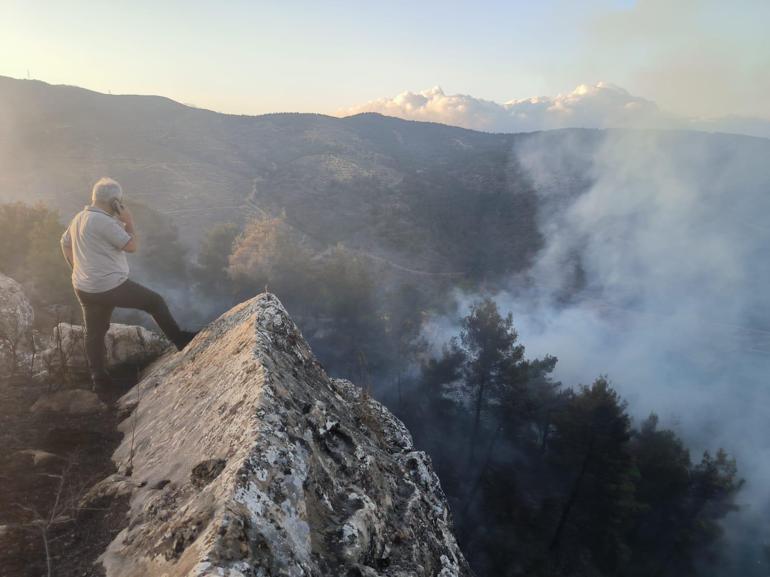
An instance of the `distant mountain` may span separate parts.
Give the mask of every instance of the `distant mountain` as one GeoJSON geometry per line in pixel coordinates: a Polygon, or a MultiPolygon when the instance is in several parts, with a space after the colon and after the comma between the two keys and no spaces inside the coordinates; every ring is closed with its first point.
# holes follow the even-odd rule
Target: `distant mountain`
{"type": "MultiPolygon", "coordinates": [[[[396,269],[491,277],[525,268],[543,243],[537,224],[538,185],[520,166],[519,153],[535,141],[545,152],[569,142],[573,155],[546,160],[561,194],[576,195],[590,184],[591,155],[603,138],[603,131],[578,129],[526,134],[490,134],[436,124],[400,120],[371,113],[341,118],[312,114],[272,114],[254,117],[223,114],[192,108],[161,97],[105,95],[74,87],[0,77],[0,200],[42,200],[58,208],[66,219],[88,201],[90,185],[100,176],[110,175],[122,182],[126,195],[148,204],[172,218],[185,242],[194,245],[206,228],[221,221],[242,224],[253,215],[285,213],[287,222],[322,247],[342,243],[396,269]]],[[[688,141],[728,142],[736,146],[752,147],[757,138],[672,132],[672,146],[688,141]]]]}

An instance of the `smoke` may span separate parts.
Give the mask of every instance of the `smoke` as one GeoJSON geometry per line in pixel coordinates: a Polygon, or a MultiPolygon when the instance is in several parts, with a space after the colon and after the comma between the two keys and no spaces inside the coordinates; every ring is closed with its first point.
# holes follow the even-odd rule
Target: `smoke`
{"type": "MultiPolygon", "coordinates": [[[[653,412],[660,414],[661,424],[677,431],[692,449],[695,461],[702,450],[723,447],[737,458],[740,473],[748,482],[741,496],[745,510],[732,519],[733,546],[751,528],[755,546],[761,538],[755,523],[765,523],[770,507],[770,353],[770,224],[765,220],[770,211],[770,140],[687,133],[608,131],[595,151],[586,151],[584,139],[533,135],[511,158],[527,172],[540,196],[539,226],[547,242],[533,267],[495,297],[502,311],[511,313],[528,357],[558,356],[554,377],[567,385],[588,384],[601,374],[607,374],[638,420],[653,412]],[[585,168],[586,186],[580,186],[572,158],[589,158],[585,168]]],[[[445,318],[432,329],[444,335],[458,332],[445,318]]],[[[459,313],[464,314],[476,295],[461,295],[459,313]]]]}
{"type": "Polygon", "coordinates": [[[763,0],[744,0],[737,6],[714,0],[680,0],[674,3],[663,0],[635,0],[614,8],[594,11],[586,20],[577,54],[571,62],[562,64],[561,72],[565,75],[573,74],[579,78],[589,78],[612,71],[615,81],[658,102],[662,108],[687,115],[706,116],[722,115],[727,111],[740,115],[770,117],[770,107],[766,95],[770,87],[770,62],[766,48],[766,23],[770,17],[770,4],[763,0]]]}

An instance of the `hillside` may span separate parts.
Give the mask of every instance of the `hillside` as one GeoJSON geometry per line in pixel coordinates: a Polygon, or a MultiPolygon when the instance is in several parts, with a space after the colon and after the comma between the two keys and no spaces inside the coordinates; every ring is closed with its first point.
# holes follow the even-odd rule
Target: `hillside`
{"type": "MultiPolygon", "coordinates": [[[[562,205],[590,187],[596,175],[595,156],[611,131],[572,129],[530,134],[490,134],[437,124],[406,121],[374,114],[337,118],[314,114],[228,115],[192,108],[158,96],[107,96],[79,88],[0,77],[0,200],[42,200],[59,209],[65,219],[86,203],[93,180],[107,173],[122,181],[128,197],[150,205],[178,227],[181,238],[193,249],[207,228],[222,221],[242,224],[253,216],[286,212],[286,221],[319,249],[342,243],[395,272],[423,271],[448,273],[452,276],[484,280],[526,269],[544,242],[538,221],[558,208],[548,203],[555,198],[562,205]],[[533,164],[548,176],[545,182],[533,173],[533,164]]],[[[750,166],[768,154],[768,140],[741,136],[686,132],[660,132],[655,145],[674,154],[689,149],[696,156],[717,157],[727,152],[745,157],[750,166]]]]}
{"type": "Polygon", "coordinates": [[[87,202],[90,184],[105,173],[120,179],[129,197],[138,199],[169,216],[178,227],[182,238],[193,245],[210,225],[220,222],[242,223],[252,215],[285,211],[289,223],[322,247],[341,242],[408,267],[431,271],[465,272],[500,254],[510,257],[513,268],[522,268],[541,243],[535,225],[536,196],[511,157],[511,146],[521,137],[480,133],[436,124],[410,122],[369,114],[341,119],[313,114],[278,114],[255,117],[225,115],[188,107],[160,97],[104,95],[73,87],[53,86],[41,82],[0,78],[0,200],[42,200],[59,209],[65,219],[87,202]]]}

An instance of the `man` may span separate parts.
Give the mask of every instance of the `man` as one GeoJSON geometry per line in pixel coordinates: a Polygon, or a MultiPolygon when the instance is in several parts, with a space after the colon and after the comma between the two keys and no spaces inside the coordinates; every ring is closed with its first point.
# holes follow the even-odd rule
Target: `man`
{"type": "Polygon", "coordinates": [[[105,354],[104,338],[109,328],[112,312],[115,307],[138,309],[149,313],[169,340],[180,350],[193,338],[195,333],[180,330],[163,298],[155,292],[129,279],[129,268],[125,253],[134,253],[139,246],[131,212],[122,205],[123,190],[117,181],[103,177],[93,185],[92,203],[75,216],[61,238],[61,245],[65,258],[72,268],[72,284],[82,308],[86,333],[86,352],[94,388],[110,384],[110,378],[104,366],[105,354]]]}

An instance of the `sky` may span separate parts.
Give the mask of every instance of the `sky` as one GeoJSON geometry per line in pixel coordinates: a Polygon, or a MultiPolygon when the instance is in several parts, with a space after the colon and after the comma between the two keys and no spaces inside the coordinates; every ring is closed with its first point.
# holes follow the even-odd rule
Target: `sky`
{"type": "Polygon", "coordinates": [[[614,85],[676,117],[697,118],[736,115],[770,119],[770,47],[765,28],[770,19],[770,2],[763,0],[712,1],[708,0],[543,0],[536,2],[478,0],[471,2],[425,0],[420,2],[313,1],[309,0],[204,2],[196,0],[153,2],[145,0],[99,2],[92,0],[49,1],[31,0],[0,0],[0,75],[35,78],[54,84],[71,84],[103,92],[164,95],[178,101],[223,112],[248,114],[287,111],[339,114],[407,92],[419,93],[438,86],[447,94],[501,103],[541,96],[553,98],[572,93],[578,86],[614,85]]]}

